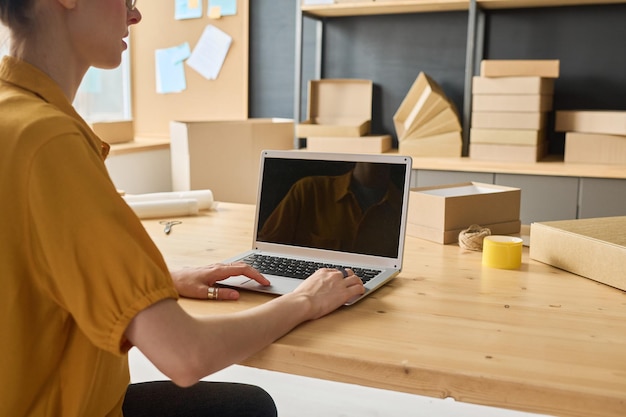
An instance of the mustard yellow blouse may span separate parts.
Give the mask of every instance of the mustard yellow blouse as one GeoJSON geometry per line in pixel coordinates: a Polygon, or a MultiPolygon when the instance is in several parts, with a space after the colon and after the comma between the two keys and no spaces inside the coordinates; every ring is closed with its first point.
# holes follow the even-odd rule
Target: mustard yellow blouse
{"type": "Polygon", "coordinates": [[[132,318],[141,310],[162,299],[178,297],[164,260],[137,218],[116,191],[103,162],[108,149],[75,111],[56,83],[37,68],[11,57],[4,57],[0,65],[0,347],[0,416],[122,416],[121,406],[129,378],[127,351],[131,347],[123,335],[132,318]]]}

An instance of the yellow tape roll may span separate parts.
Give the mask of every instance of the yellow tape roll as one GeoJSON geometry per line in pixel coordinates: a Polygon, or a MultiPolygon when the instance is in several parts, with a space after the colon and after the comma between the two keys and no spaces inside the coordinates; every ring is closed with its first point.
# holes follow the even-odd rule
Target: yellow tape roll
{"type": "Polygon", "coordinates": [[[517,237],[492,235],[493,236],[486,236],[483,241],[483,247],[482,264],[487,267],[503,269],[515,269],[519,268],[521,264],[523,240],[517,237]]]}

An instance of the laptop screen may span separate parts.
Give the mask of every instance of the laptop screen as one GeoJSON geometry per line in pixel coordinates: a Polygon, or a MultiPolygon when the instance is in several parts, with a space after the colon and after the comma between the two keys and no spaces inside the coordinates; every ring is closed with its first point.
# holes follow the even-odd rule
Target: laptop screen
{"type": "Polygon", "coordinates": [[[411,168],[404,163],[376,162],[376,158],[366,158],[362,161],[327,159],[311,159],[305,157],[299,158],[264,157],[259,191],[257,229],[257,241],[367,255],[396,258],[400,249],[404,191],[408,176],[406,170],[411,168]]]}

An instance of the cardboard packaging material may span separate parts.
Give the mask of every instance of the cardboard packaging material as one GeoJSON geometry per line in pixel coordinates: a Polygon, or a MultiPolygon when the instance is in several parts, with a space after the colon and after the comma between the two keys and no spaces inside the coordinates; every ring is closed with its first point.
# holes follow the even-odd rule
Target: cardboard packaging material
{"type": "Polygon", "coordinates": [[[255,204],[257,192],[260,156],[262,150],[268,149],[293,150],[294,121],[290,119],[250,119],[239,121],[174,121],[170,122],[172,185],[173,191],[183,191],[203,189],[211,189],[216,201],[255,204]]]}
{"type": "Polygon", "coordinates": [[[561,132],[570,132],[593,133],[613,135],[626,135],[626,111],[609,111],[581,110],[579,111],[557,111],[555,119],[555,130],[561,132]]]}
{"type": "Polygon", "coordinates": [[[407,228],[407,234],[439,243],[446,244],[457,242],[459,233],[474,224],[490,228],[492,234],[508,234],[519,233],[521,228],[520,213],[521,189],[475,182],[457,184],[415,188],[411,190],[407,228]]]}
{"type": "Polygon", "coordinates": [[[560,60],[483,60],[481,63],[481,68],[480,72],[483,77],[509,77],[534,76],[548,78],[558,78],[560,70],[560,60]]]}
{"type": "Polygon", "coordinates": [[[504,94],[473,94],[472,101],[472,109],[478,112],[500,111],[507,112],[546,112],[552,110],[553,102],[553,94],[518,94],[514,95],[504,94]]]}
{"type": "Polygon", "coordinates": [[[125,121],[95,122],[91,123],[91,127],[98,137],[108,144],[113,144],[129,142],[134,140],[134,126],[132,121],[127,120],[125,121]]]}
{"type": "Polygon", "coordinates": [[[565,143],[564,162],[571,163],[612,164],[619,164],[626,165],[626,135],[616,135],[590,134],[574,132],[567,132],[565,138],[565,143]]]}
{"type": "Polygon", "coordinates": [[[392,139],[390,135],[369,135],[358,137],[307,137],[307,151],[326,152],[353,153],[383,153],[389,151],[392,145],[392,139]]]}
{"type": "Polygon", "coordinates": [[[406,139],[398,143],[398,153],[415,157],[460,157],[462,153],[462,139],[461,132],[457,131],[454,131],[426,137],[420,137],[413,139],[406,139]]]}
{"type": "Polygon", "coordinates": [[[500,144],[482,143],[470,143],[469,150],[469,155],[472,159],[496,161],[519,162],[526,162],[530,163],[539,161],[547,155],[548,147],[546,142],[533,146],[500,144]]]}
{"type": "Polygon", "coordinates": [[[442,89],[433,79],[421,71],[393,117],[394,126],[397,135],[399,152],[406,155],[417,157],[461,157],[462,147],[461,133],[462,129],[458,113],[453,103],[449,101],[442,89]]]}
{"type": "Polygon", "coordinates": [[[372,80],[352,79],[323,79],[309,81],[308,90],[307,120],[296,125],[296,136],[302,138],[325,136],[343,136],[356,137],[369,134],[371,125],[373,84],[372,80]]]}
{"type": "Polygon", "coordinates": [[[494,144],[515,145],[536,146],[546,142],[546,130],[516,129],[486,129],[470,128],[470,142],[476,144],[480,143],[487,144],[494,144]]]}
{"type": "Polygon", "coordinates": [[[547,118],[546,112],[483,112],[473,111],[471,124],[472,128],[495,129],[532,129],[536,130],[545,129],[547,118]]]}
{"type": "Polygon", "coordinates": [[[445,94],[438,84],[429,76],[421,71],[397,110],[393,117],[394,126],[400,141],[414,126],[418,126],[450,106],[449,102],[445,94]]]}
{"type": "Polygon", "coordinates": [[[545,95],[554,93],[554,79],[539,77],[496,77],[474,76],[472,84],[472,94],[503,94],[512,95],[535,94],[545,95]]]}
{"type": "Polygon", "coordinates": [[[533,259],[622,290],[626,290],[626,275],[625,271],[626,259],[626,216],[611,217],[543,222],[532,223],[530,233],[530,250],[529,255],[533,259]]]}

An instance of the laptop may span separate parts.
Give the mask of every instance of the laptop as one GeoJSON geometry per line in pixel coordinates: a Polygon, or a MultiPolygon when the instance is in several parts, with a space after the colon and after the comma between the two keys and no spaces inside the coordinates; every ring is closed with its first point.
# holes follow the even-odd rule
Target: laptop
{"type": "Polygon", "coordinates": [[[224,261],[225,263],[244,261],[257,269],[271,281],[271,286],[263,286],[245,276],[236,276],[220,281],[221,285],[248,290],[280,295],[291,292],[307,277],[320,267],[351,268],[364,282],[366,293],[345,304],[350,305],[367,296],[397,275],[402,267],[412,162],[409,156],[381,154],[351,154],[296,151],[263,150],[261,156],[252,249],[224,261]]]}

